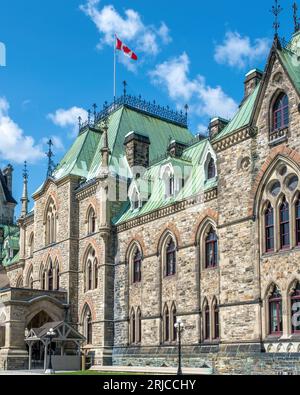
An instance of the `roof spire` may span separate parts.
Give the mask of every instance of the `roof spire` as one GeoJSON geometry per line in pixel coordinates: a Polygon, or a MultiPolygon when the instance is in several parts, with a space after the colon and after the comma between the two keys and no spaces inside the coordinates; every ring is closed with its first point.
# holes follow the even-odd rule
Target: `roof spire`
{"type": "Polygon", "coordinates": [[[102,166],[101,166],[104,171],[105,175],[108,171],[109,163],[109,157],[110,153],[108,141],[108,118],[107,118],[103,121],[102,125],[103,135],[103,147],[101,148],[102,158],[102,166]]]}
{"type": "Polygon", "coordinates": [[[293,11],[294,27],[294,32],[297,33],[300,29],[300,25],[298,15],[298,6],[296,2],[294,2],[293,7],[293,11]]]}
{"type": "Polygon", "coordinates": [[[278,36],[278,31],[280,26],[279,19],[280,18],[278,18],[280,14],[283,10],[283,9],[279,3],[279,0],[275,0],[275,5],[272,6],[272,10],[271,11],[273,14],[275,18],[274,19],[273,27],[274,29],[274,36],[277,40],[278,36]]]}
{"type": "Polygon", "coordinates": [[[25,160],[24,164],[23,173],[23,191],[21,200],[22,206],[21,213],[21,217],[25,217],[28,213],[28,205],[29,201],[28,196],[28,174],[27,163],[25,160]]]}
{"type": "Polygon", "coordinates": [[[52,158],[54,157],[54,154],[52,150],[53,144],[52,140],[50,138],[48,142],[47,143],[47,144],[49,147],[49,149],[47,153],[46,154],[48,158],[47,178],[51,177],[55,166],[52,158]]]}
{"type": "Polygon", "coordinates": [[[123,81],[123,85],[124,89],[123,87],[124,98],[127,94],[127,85],[128,85],[126,80],[123,81]]]}

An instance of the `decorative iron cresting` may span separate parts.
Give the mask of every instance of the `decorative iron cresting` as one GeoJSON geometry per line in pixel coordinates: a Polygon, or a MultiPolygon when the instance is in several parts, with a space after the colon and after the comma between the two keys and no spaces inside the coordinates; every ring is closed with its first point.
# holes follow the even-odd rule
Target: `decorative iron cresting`
{"type": "Polygon", "coordinates": [[[188,108],[189,107],[185,106],[185,111],[176,111],[172,110],[169,106],[164,107],[156,104],[156,101],[152,102],[144,100],[141,96],[135,96],[124,94],[124,95],[114,100],[114,103],[109,104],[105,101],[102,111],[98,112],[93,118],[89,116],[86,122],[82,123],[80,118],[79,127],[80,133],[84,131],[88,127],[96,127],[102,120],[106,118],[112,113],[116,111],[123,106],[134,110],[144,114],[152,116],[165,121],[170,122],[181,127],[188,128],[188,108]]]}

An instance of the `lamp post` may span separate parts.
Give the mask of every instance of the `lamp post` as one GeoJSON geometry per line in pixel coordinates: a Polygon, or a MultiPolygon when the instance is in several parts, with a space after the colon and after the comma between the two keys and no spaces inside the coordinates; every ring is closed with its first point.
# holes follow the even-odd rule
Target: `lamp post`
{"type": "Polygon", "coordinates": [[[56,336],[56,332],[52,329],[54,328],[50,328],[46,335],[47,339],[49,339],[49,354],[48,367],[45,372],[47,374],[54,374],[55,372],[52,365],[52,341],[55,336],[56,336]]]}
{"type": "Polygon", "coordinates": [[[182,363],[181,346],[181,334],[184,330],[184,325],[181,320],[182,319],[178,319],[174,326],[178,334],[178,370],[177,375],[182,375],[182,363]]]}

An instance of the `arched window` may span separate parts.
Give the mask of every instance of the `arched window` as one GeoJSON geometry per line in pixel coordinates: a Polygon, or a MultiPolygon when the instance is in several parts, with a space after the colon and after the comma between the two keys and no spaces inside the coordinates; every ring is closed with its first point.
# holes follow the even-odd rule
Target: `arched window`
{"type": "Polygon", "coordinates": [[[99,282],[98,275],[99,277],[98,268],[98,264],[97,259],[95,259],[94,264],[94,273],[95,285],[95,289],[97,289],[99,284],[99,282]]]}
{"type": "Polygon", "coordinates": [[[177,339],[177,331],[175,327],[175,325],[177,321],[177,315],[176,306],[173,304],[171,312],[172,317],[171,322],[172,337],[172,341],[175,342],[177,339]]]}
{"type": "Polygon", "coordinates": [[[284,198],[281,205],[280,206],[280,211],[279,215],[280,219],[280,241],[281,249],[285,249],[290,247],[290,226],[289,209],[289,205],[285,198],[284,198]]]}
{"type": "Polygon", "coordinates": [[[95,255],[96,255],[95,250],[91,247],[89,249],[85,259],[85,265],[84,269],[85,279],[84,283],[85,285],[85,292],[90,291],[97,288],[98,286],[98,261],[95,255]]]}
{"type": "Polygon", "coordinates": [[[170,318],[168,306],[166,304],[164,311],[164,320],[163,318],[164,325],[163,332],[164,336],[164,340],[165,342],[169,342],[170,340],[170,318]]]}
{"type": "Polygon", "coordinates": [[[53,266],[51,261],[50,263],[48,273],[48,289],[49,291],[53,291],[54,287],[54,279],[53,266]]]}
{"type": "Polygon", "coordinates": [[[33,276],[33,270],[32,265],[28,271],[26,279],[26,287],[29,289],[33,289],[34,285],[33,276]]]}
{"type": "Polygon", "coordinates": [[[96,217],[94,209],[91,206],[88,213],[88,234],[94,234],[96,230],[96,217]]]}
{"type": "Polygon", "coordinates": [[[84,309],[83,322],[83,330],[85,338],[88,345],[92,345],[93,343],[93,329],[92,316],[91,311],[88,305],[86,305],[84,309]]]}
{"type": "Polygon", "coordinates": [[[130,321],[130,342],[131,344],[135,344],[136,342],[136,318],[134,309],[132,308],[131,312],[130,321]]]}
{"type": "Polygon", "coordinates": [[[291,296],[291,313],[292,333],[296,334],[300,333],[300,284],[299,281],[295,287],[294,291],[291,296]]]}
{"type": "Polygon", "coordinates": [[[45,225],[46,223],[46,233],[45,231],[46,237],[46,245],[50,245],[55,243],[56,242],[57,222],[57,215],[56,206],[53,200],[54,199],[51,199],[47,207],[45,225]]]}
{"type": "Polygon", "coordinates": [[[216,169],[215,162],[213,158],[211,158],[208,164],[207,171],[207,178],[208,180],[212,179],[216,177],[216,169]]]}
{"type": "Polygon", "coordinates": [[[266,252],[273,252],[274,250],[274,211],[272,205],[269,203],[265,211],[265,239],[266,247],[265,245],[266,252]]]}
{"type": "Polygon", "coordinates": [[[140,206],[140,201],[138,191],[135,189],[132,196],[132,209],[134,210],[138,210],[140,206]]]}
{"type": "Polygon", "coordinates": [[[161,172],[161,176],[160,176],[163,181],[165,190],[165,198],[167,199],[172,197],[175,196],[175,180],[174,169],[169,165],[165,166],[167,167],[162,168],[161,172]]]}
{"type": "Polygon", "coordinates": [[[56,290],[59,290],[60,288],[60,276],[59,265],[57,261],[56,266],[55,276],[56,280],[56,290]]]}
{"type": "Polygon", "coordinates": [[[296,243],[299,247],[300,243],[300,199],[299,196],[295,204],[295,220],[296,238],[296,243]]]}
{"type": "Polygon", "coordinates": [[[220,334],[219,319],[219,308],[216,302],[214,305],[214,339],[216,340],[220,338],[220,334]]]}
{"type": "Polygon", "coordinates": [[[276,286],[275,288],[269,299],[269,331],[271,335],[279,335],[281,334],[283,330],[282,309],[282,297],[280,291],[276,286]]]}
{"type": "Polygon", "coordinates": [[[172,276],[176,274],[176,246],[174,240],[171,238],[166,247],[166,275],[167,277],[172,276]]]}
{"type": "Polygon", "coordinates": [[[46,272],[43,268],[42,273],[42,290],[46,290],[46,272]]]}
{"type": "Polygon", "coordinates": [[[141,311],[139,307],[137,310],[136,324],[137,326],[136,332],[137,336],[136,343],[139,344],[141,343],[142,335],[142,329],[141,324],[142,326],[141,317],[141,311]]]}
{"type": "Polygon", "coordinates": [[[210,311],[208,303],[206,303],[204,311],[204,340],[209,340],[210,338],[210,311]]]}
{"type": "Polygon", "coordinates": [[[205,267],[208,268],[212,268],[217,267],[218,263],[218,242],[216,233],[212,227],[211,228],[206,238],[205,243],[205,267]]]}
{"type": "Polygon", "coordinates": [[[171,177],[170,175],[169,182],[169,188],[168,195],[169,197],[174,196],[175,186],[175,182],[173,174],[171,177]]]}
{"type": "Polygon", "coordinates": [[[29,257],[31,258],[33,257],[34,245],[34,236],[33,231],[30,235],[29,240],[29,248],[28,253],[29,251],[29,257]]]}
{"type": "Polygon", "coordinates": [[[140,250],[137,248],[133,258],[133,282],[136,283],[140,283],[141,281],[142,260],[142,256],[140,250]]]}
{"type": "Polygon", "coordinates": [[[287,94],[281,93],[275,102],[274,106],[273,107],[273,131],[279,130],[284,128],[288,126],[289,124],[289,102],[287,94]]]}
{"type": "Polygon", "coordinates": [[[87,289],[88,291],[92,290],[93,286],[92,285],[92,262],[89,260],[87,264],[87,289]]]}
{"type": "Polygon", "coordinates": [[[33,282],[34,284],[33,279],[33,275],[31,275],[29,279],[29,284],[28,282],[29,288],[29,289],[33,289],[33,282]]]}

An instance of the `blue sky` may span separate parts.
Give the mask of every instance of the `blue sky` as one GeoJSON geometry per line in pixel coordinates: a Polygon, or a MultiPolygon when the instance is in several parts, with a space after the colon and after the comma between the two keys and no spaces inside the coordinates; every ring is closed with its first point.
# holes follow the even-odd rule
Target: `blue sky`
{"type": "MultiPolygon", "coordinates": [[[[21,174],[23,161],[28,159],[30,174],[29,190],[31,194],[45,179],[47,161],[44,153],[47,149],[45,142],[50,136],[54,138],[57,163],[75,138],[78,113],[82,114],[96,102],[100,108],[106,100],[111,102],[113,94],[113,52],[112,39],[114,31],[138,54],[139,60],[136,64],[119,54],[117,90],[121,93],[123,80],[128,81],[128,92],[179,109],[187,102],[190,106],[190,127],[194,133],[205,130],[211,117],[221,115],[228,118],[232,116],[243,96],[243,82],[245,73],[254,67],[263,68],[273,36],[271,8],[272,2],[253,0],[247,10],[244,4],[235,0],[203,2],[192,0],[181,1],[177,0],[126,1],[122,0],[46,0],[42,2],[38,0],[1,0],[0,11],[0,41],[6,45],[6,67],[0,67],[0,167],[11,162],[15,169],[14,189],[16,199],[20,199],[22,184],[21,174]]],[[[284,1],[280,35],[289,38],[293,30],[292,13],[292,1],[284,1]]]]}

